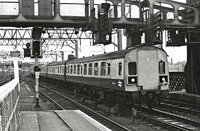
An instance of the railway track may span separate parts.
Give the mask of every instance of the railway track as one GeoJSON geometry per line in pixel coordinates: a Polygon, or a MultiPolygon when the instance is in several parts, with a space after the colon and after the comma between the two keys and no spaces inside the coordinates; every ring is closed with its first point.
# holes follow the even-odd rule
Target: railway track
{"type": "MultiPolygon", "coordinates": [[[[178,106],[178,104],[174,102],[169,102],[169,100],[165,100],[157,107],[159,108],[155,108],[150,112],[148,111],[150,110],[144,107],[142,111],[144,112],[142,112],[137,113],[139,114],[137,115],[145,119],[142,121],[149,120],[147,123],[154,128],[155,127],[160,129],[157,129],[161,131],[164,130],[168,130],[173,131],[171,130],[178,131],[196,131],[200,130],[199,123],[200,121],[198,109],[200,109],[198,107],[190,105],[184,104],[179,102],[179,104],[182,106],[178,106]],[[192,109],[195,111],[191,113],[190,109],[192,109]],[[196,120],[192,118],[195,118],[195,114],[197,115],[196,120]],[[180,115],[182,114],[180,113],[184,114],[184,117],[180,115]],[[190,116],[192,117],[191,119],[190,116]]],[[[100,119],[92,114],[90,115],[90,112],[84,111],[86,109],[81,109],[81,107],[77,108],[81,110],[84,112],[95,119],[99,121],[101,123],[109,127],[109,126],[108,122],[105,121],[100,119]]],[[[61,108],[64,105],[69,105],[67,104],[60,104],[59,109],[63,109],[67,108],[71,109],[69,107],[61,108]]],[[[47,97],[51,94],[55,94],[55,92],[47,92],[48,96],[47,97]]],[[[55,89],[57,90],[62,92],[62,89],[55,89]]],[[[115,126],[113,130],[117,130],[115,126]]],[[[73,93],[71,93],[72,98],[73,97],[73,93]]],[[[49,85],[45,84],[45,85],[49,87],[49,85]]],[[[51,86],[51,88],[56,88],[52,86],[51,86]]],[[[62,100],[60,101],[64,101],[66,100],[62,100]]]]}
{"type": "Polygon", "coordinates": [[[199,105],[195,105],[190,103],[188,103],[177,101],[167,99],[163,99],[161,104],[159,105],[163,106],[161,105],[165,106],[169,106],[173,108],[174,106],[174,109],[184,110],[185,111],[189,111],[193,113],[198,115],[199,114],[200,116],[200,106],[199,105]]]}
{"type": "Polygon", "coordinates": [[[142,111],[139,115],[144,118],[157,123],[161,124],[171,130],[186,131],[199,131],[200,129],[200,122],[186,117],[184,116],[178,115],[174,113],[172,113],[168,110],[164,110],[153,108],[150,112],[149,109],[147,107],[143,106],[142,107],[142,111]]]}
{"type": "Polygon", "coordinates": [[[200,123],[200,107],[198,105],[194,105],[192,104],[186,103],[175,101],[170,100],[166,100],[160,103],[161,104],[156,105],[156,108],[162,110],[169,112],[185,117],[187,119],[194,120],[192,121],[197,121],[197,125],[198,124],[200,123]]]}
{"type": "MultiPolygon", "coordinates": [[[[131,131],[131,130],[115,122],[100,114],[81,104],[77,102],[71,98],[66,95],[64,95],[59,92],[49,88],[44,85],[40,85],[40,93],[41,93],[49,99],[54,103],[56,104],[59,109],[66,110],[71,109],[75,110],[79,109],[80,110],[86,114],[99,122],[110,129],[114,131],[131,131]]],[[[33,86],[30,82],[29,84],[31,84],[33,86]]]]}

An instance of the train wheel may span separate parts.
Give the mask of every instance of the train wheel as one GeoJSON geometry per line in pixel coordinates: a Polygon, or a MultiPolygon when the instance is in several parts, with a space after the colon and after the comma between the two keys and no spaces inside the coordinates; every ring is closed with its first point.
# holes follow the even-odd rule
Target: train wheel
{"type": "Polygon", "coordinates": [[[147,103],[147,107],[150,109],[152,109],[152,101],[149,101],[148,99],[147,103]]]}
{"type": "Polygon", "coordinates": [[[147,93],[146,96],[146,103],[149,109],[152,109],[154,102],[155,104],[156,99],[155,94],[151,93],[147,93]]]}
{"type": "Polygon", "coordinates": [[[156,99],[157,97],[156,103],[159,104],[161,103],[161,98],[160,94],[158,95],[157,95],[156,99]]]}
{"type": "Polygon", "coordinates": [[[138,104],[139,105],[138,110],[141,110],[141,106],[143,105],[144,99],[142,95],[139,95],[138,104]]]}

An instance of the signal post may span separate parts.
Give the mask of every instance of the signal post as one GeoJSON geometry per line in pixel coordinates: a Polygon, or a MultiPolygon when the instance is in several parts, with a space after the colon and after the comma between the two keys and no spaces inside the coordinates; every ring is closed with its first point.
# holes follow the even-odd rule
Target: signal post
{"type": "Polygon", "coordinates": [[[39,102],[39,75],[40,71],[39,73],[40,70],[38,66],[38,57],[35,57],[35,65],[34,69],[35,73],[35,87],[36,99],[36,103],[35,108],[39,108],[40,107],[39,102]]]}
{"type": "Polygon", "coordinates": [[[32,41],[31,56],[33,58],[35,58],[35,64],[34,68],[35,76],[35,92],[36,94],[35,93],[36,100],[35,98],[36,102],[35,108],[39,108],[40,107],[39,100],[39,77],[40,69],[38,65],[38,59],[41,58],[42,58],[42,51],[40,39],[41,37],[42,28],[33,28],[32,33],[33,43],[32,41]]]}

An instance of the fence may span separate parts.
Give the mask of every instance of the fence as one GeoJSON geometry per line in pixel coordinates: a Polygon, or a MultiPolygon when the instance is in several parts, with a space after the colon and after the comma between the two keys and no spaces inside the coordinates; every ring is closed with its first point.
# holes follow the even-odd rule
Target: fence
{"type": "Polygon", "coordinates": [[[19,79],[18,65],[17,61],[14,61],[14,66],[15,70],[14,72],[15,78],[6,84],[0,87],[0,131],[13,131],[17,130],[17,126],[19,122],[19,107],[18,103],[19,99],[19,79]]]}
{"type": "Polygon", "coordinates": [[[169,79],[170,83],[169,87],[171,91],[179,91],[184,89],[185,87],[184,88],[185,84],[185,79],[184,72],[170,72],[169,76],[171,77],[169,79]]]}

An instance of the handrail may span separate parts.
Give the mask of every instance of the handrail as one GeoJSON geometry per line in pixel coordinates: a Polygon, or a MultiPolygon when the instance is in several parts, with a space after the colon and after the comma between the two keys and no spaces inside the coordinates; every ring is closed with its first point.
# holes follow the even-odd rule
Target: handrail
{"type": "Polygon", "coordinates": [[[0,95],[1,93],[0,98],[0,102],[2,102],[4,98],[6,98],[9,93],[13,90],[14,90],[14,89],[18,83],[16,79],[13,79],[13,80],[8,83],[7,83],[0,87],[0,95]]]}

